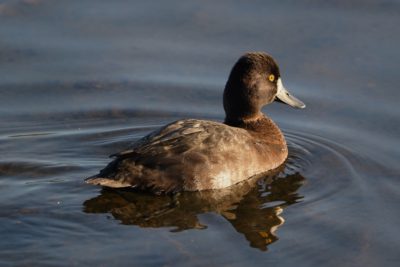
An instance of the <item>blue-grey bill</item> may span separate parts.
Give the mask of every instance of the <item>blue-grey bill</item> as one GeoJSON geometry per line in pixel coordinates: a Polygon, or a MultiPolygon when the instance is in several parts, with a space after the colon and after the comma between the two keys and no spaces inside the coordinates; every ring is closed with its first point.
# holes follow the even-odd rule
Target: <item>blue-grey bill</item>
{"type": "Polygon", "coordinates": [[[293,107],[298,108],[305,108],[306,106],[303,102],[295,97],[289,93],[283,85],[280,77],[277,82],[277,93],[276,97],[281,101],[293,107]]]}

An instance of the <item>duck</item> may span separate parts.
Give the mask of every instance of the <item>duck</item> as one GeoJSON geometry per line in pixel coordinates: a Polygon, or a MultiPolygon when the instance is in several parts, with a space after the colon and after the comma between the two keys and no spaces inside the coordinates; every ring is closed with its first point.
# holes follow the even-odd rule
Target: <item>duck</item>
{"type": "Polygon", "coordinates": [[[223,92],[223,106],[225,113],[224,122],[196,119],[181,119],[168,124],[136,141],[126,149],[110,156],[113,160],[97,174],[85,179],[85,183],[111,188],[133,188],[158,194],[178,193],[184,191],[196,191],[224,189],[253,177],[275,170],[282,166],[288,157],[288,148],[283,133],[273,121],[261,111],[264,106],[275,101],[281,102],[300,109],[305,108],[305,104],[293,95],[284,87],[278,65],[272,56],[264,52],[247,52],[239,58],[232,68],[223,92]]]}

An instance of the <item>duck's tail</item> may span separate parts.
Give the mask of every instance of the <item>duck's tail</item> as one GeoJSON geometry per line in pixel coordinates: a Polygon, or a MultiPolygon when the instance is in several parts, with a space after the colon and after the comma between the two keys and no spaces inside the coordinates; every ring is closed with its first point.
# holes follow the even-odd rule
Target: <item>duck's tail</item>
{"type": "Polygon", "coordinates": [[[85,183],[94,185],[98,185],[106,187],[117,188],[135,187],[128,183],[123,181],[117,180],[110,178],[108,178],[100,177],[96,175],[85,179],[85,183]]]}

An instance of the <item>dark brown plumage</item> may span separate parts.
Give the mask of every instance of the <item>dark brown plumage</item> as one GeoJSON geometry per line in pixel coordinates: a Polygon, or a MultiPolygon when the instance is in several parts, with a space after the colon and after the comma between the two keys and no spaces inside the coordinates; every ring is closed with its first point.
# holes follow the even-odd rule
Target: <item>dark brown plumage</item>
{"type": "Polygon", "coordinates": [[[253,176],[279,167],[285,160],[288,154],[286,143],[283,135],[275,123],[260,111],[263,106],[274,101],[276,97],[287,103],[296,107],[304,107],[303,103],[290,95],[284,88],[280,79],[279,69],[275,61],[268,55],[264,53],[247,53],[239,59],[232,69],[224,91],[224,107],[226,114],[225,123],[192,119],[176,121],[160,129],[137,141],[128,150],[112,155],[115,159],[98,174],[85,180],[88,183],[111,187],[134,187],[159,193],[165,193],[183,191],[193,191],[224,188],[240,182],[253,176]]]}

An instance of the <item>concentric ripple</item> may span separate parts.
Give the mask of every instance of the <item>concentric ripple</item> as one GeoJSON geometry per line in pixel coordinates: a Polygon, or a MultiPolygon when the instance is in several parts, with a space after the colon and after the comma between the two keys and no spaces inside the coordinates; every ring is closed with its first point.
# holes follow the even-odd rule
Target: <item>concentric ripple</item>
{"type": "MultiPolygon", "coordinates": [[[[306,196],[308,204],[319,201],[327,200],[335,197],[339,198],[350,190],[354,191],[363,189],[363,180],[360,178],[362,170],[357,169],[357,164],[360,162],[366,163],[367,157],[361,158],[359,154],[356,154],[349,149],[338,143],[325,137],[320,136],[308,133],[300,133],[298,131],[286,133],[289,150],[289,156],[286,169],[290,171],[298,171],[302,173],[310,180],[306,196]],[[329,168],[321,168],[321,166],[329,166],[329,168]]],[[[370,164],[376,164],[370,159],[370,164]]]]}

